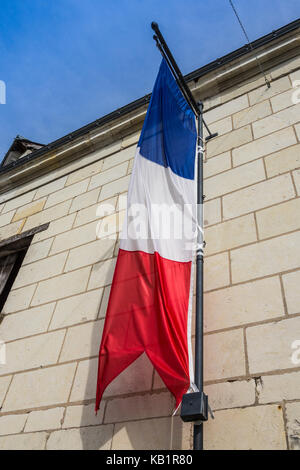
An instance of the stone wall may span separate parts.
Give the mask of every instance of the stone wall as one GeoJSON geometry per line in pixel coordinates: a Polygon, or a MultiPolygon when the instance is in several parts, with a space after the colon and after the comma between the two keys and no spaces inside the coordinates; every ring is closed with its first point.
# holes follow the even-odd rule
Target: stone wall
{"type": "MultiPolygon", "coordinates": [[[[142,356],[113,382],[106,391],[98,416],[94,414],[97,358],[100,339],[118,246],[117,236],[113,239],[97,238],[97,206],[104,201],[114,205],[115,213],[100,220],[102,224],[113,223],[118,234],[124,212],[119,196],[127,190],[138,133],[134,133],[50,173],[1,196],[0,240],[50,221],[49,229],[35,235],[3,310],[5,316],[0,327],[0,339],[6,342],[7,364],[0,366],[0,449],[190,449],[192,445],[192,426],[182,423],[179,416],[172,417],[174,402],[146,357],[142,356]]],[[[220,135],[208,143],[205,164],[205,238],[207,243],[205,262],[205,384],[216,419],[205,424],[205,449],[300,449],[300,361],[292,361],[292,343],[300,338],[300,104],[292,104],[293,80],[300,80],[300,59],[293,59],[268,72],[272,85],[269,91],[258,76],[239,88],[235,87],[206,100],[206,120],[220,135]]]]}

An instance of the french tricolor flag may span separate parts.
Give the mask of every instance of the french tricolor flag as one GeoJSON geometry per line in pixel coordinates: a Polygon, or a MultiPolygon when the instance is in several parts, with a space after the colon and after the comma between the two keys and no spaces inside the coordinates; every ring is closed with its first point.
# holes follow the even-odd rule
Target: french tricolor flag
{"type": "Polygon", "coordinates": [[[155,84],[136,152],[128,194],[127,213],[110,294],[99,355],[96,407],[97,411],[102,395],[109,383],[142,354],[146,354],[167,387],[176,399],[176,408],[180,403],[183,395],[193,385],[193,369],[191,347],[192,279],[192,265],[194,242],[196,234],[195,211],[196,207],[195,162],[197,132],[194,115],[182,94],[167,64],[163,58],[155,84]]]}

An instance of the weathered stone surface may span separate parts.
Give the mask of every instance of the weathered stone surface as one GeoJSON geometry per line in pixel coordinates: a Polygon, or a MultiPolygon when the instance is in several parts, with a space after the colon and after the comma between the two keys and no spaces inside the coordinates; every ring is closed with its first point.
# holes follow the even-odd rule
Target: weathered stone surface
{"type": "Polygon", "coordinates": [[[17,208],[29,203],[32,201],[35,194],[35,191],[31,191],[14,198],[13,198],[7,202],[6,203],[2,211],[2,215],[3,214],[17,208]]]}
{"type": "Polygon", "coordinates": [[[208,124],[221,119],[225,117],[248,107],[249,105],[247,95],[244,95],[240,97],[228,102],[228,103],[218,106],[214,109],[205,112],[205,119],[208,124]]]}
{"type": "Polygon", "coordinates": [[[44,258],[48,255],[51,245],[53,241],[53,238],[51,238],[35,243],[31,243],[31,244],[28,249],[22,264],[23,266],[27,264],[32,263],[39,260],[44,258]]]}
{"type": "Polygon", "coordinates": [[[229,133],[222,136],[216,137],[208,142],[207,145],[206,152],[207,158],[209,158],[219,154],[238,147],[244,144],[253,140],[251,129],[249,125],[243,127],[239,129],[234,130],[229,133]]]}
{"type": "Polygon", "coordinates": [[[94,403],[87,405],[79,405],[71,406],[67,407],[66,412],[65,418],[63,424],[63,428],[70,428],[88,426],[94,425],[98,425],[102,424],[104,412],[105,402],[101,400],[100,407],[96,416],[95,411],[95,407],[94,403]]]}
{"type": "Polygon", "coordinates": [[[298,144],[280,151],[274,154],[270,155],[265,158],[266,169],[268,177],[272,177],[300,167],[300,144],[298,144]]]}
{"type": "Polygon", "coordinates": [[[300,292],[299,288],[300,282],[300,271],[296,271],[282,276],[285,294],[287,305],[288,313],[293,314],[300,313],[300,292]]]}
{"type": "Polygon", "coordinates": [[[89,179],[85,179],[85,180],[79,182],[72,185],[66,187],[49,195],[47,201],[44,208],[48,208],[52,206],[68,200],[83,193],[87,190],[88,185],[90,181],[89,179]]]}
{"type": "Polygon", "coordinates": [[[221,199],[219,198],[220,199],[216,199],[209,201],[207,201],[204,205],[204,225],[206,226],[215,224],[220,222],[221,220],[221,199]]]}
{"type": "Polygon", "coordinates": [[[72,327],[68,329],[64,344],[60,358],[60,362],[64,362],[82,358],[95,356],[98,354],[104,323],[103,319],[95,322],[90,322],[72,327]]]}
{"type": "Polygon", "coordinates": [[[205,239],[207,244],[205,248],[205,253],[208,255],[219,252],[239,246],[255,241],[257,238],[254,218],[253,213],[239,218],[231,220],[209,227],[205,231],[205,239]]]}
{"type": "Polygon", "coordinates": [[[277,405],[268,405],[266,406],[258,406],[241,409],[226,410],[215,412],[215,420],[209,420],[206,426],[204,436],[204,448],[208,450],[279,450],[286,449],[286,443],[282,410],[278,409],[277,405]]]}
{"type": "Polygon", "coordinates": [[[296,366],[292,360],[293,349],[292,345],[294,341],[299,339],[300,323],[300,317],[296,318],[291,318],[272,323],[250,327],[246,331],[249,365],[250,373],[258,373],[276,370],[295,368],[296,366]]]}
{"type": "Polygon", "coordinates": [[[70,251],[66,265],[65,270],[66,271],[77,269],[84,266],[94,264],[100,261],[108,259],[112,257],[114,252],[115,240],[107,238],[105,239],[101,239],[73,249],[70,251]]]}
{"type": "MultiPolygon", "coordinates": [[[[71,200],[66,201],[44,210],[27,218],[27,219],[23,228],[23,231],[26,231],[38,226],[61,218],[65,216],[68,212],[71,204],[71,200]]],[[[45,238],[47,238],[47,231],[42,233],[45,234],[45,238]]],[[[48,236],[53,236],[52,234],[48,236]]],[[[41,238],[38,239],[41,240],[41,238]]]]}
{"type": "Polygon", "coordinates": [[[113,425],[103,425],[101,426],[83,427],[79,429],[61,430],[52,432],[47,442],[47,450],[109,450],[111,446],[111,442],[113,431],[113,425]]]}
{"type": "Polygon", "coordinates": [[[88,286],[89,290],[94,288],[106,286],[111,284],[116,262],[116,257],[96,264],[93,266],[88,286]]]}
{"type": "Polygon", "coordinates": [[[12,220],[13,222],[16,221],[26,218],[41,211],[45,204],[46,200],[45,198],[37,201],[32,202],[26,205],[19,208],[16,212],[12,220]]]}
{"type": "Polygon", "coordinates": [[[300,170],[297,170],[293,172],[293,176],[296,187],[297,193],[299,197],[300,193],[300,170]]]}
{"type": "Polygon", "coordinates": [[[25,310],[14,314],[10,314],[5,317],[0,325],[0,338],[4,341],[9,341],[33,335],[47,331],[48,326],[54,309],[55,303],[51,303],[45,305],[25,310]]]}
{"type": "Polygon", "coordinates": [[[300,104],[297,104],[289,108],[284,109],[272,115],[262,119],[253,123],[253,127],[254,139],[259,138],[263,136],[284,128],[299,122],[300,118],[300,104]]]}
{"type": "Polygon", "coordinates": [[[49,183],[44,185],[37,189],[36,193],[34,198],[35,200],[41,198],[57,191],[63,188],[65,185],[67,179],[67,175],[63,177],[59,178],[49,183]]]}
{"type": "Polygon", "coordinates": [[[46,410],[34,411],[29,413],[24,432],[33,432],[37,431],[58,429],[61,428],[61,424],[63,419],[64,409],[63,407],[56,407],[58,408],[53,408],[46,410]]]}
{"type": "Polygon", "coordinates": [[[205,331],[211,331],[228,328],[244,324],[266,320],[284,315],[284,308],[281,293],[280,282],[278,277],[273,277],[223,289],[208,293],[204,295],[205,327],[205,331]]]}
{"type": "Polygon", "coordinates": [[[205,354],[204,355],[204,376],[206,381],[241,376],[245,374],[245,365],[244,346],[243,333],[242,329],[235,330],[207,335],[205,336],[204,341],[205,354]]]}
{"type": "Polygon", "coordinates": [[[256,217],[258,229],[259,237],[261,239],[267,238],[296,230],[300,228],[300,217],[294,216],[300,213],[300,199],[297,198],[257,212],[256,217]]]}
{"type": "Polygon", "coordinates": [[[225,219],[239,216],[249,212],[261,209],[270,205],[276,204],[295,197],[295,193],[290,174],[285,174],[266,181],[261,182],[246,188],[242,189],[231,194],[228,194],[223,197],[223,216],[225,219]]]}
{"type": "Polygon", "coordinates": [[[105,414],[105,423],[110,423],[127,421],[166,416],[170,416],[174,408],[174,400],[169,392],[164,393],[155,393],[151,395],[134,396],[125,398],[118,398],[108,401],[105,414]]]}
{"type": "Polygon", "coordinates": [[[24,428],[25,423],[27,419],[28,414],[16,414],[14,415],[7,415],[0,417],[0,435],[4,435],[15,434],[21,433],[24,428]]]}
{"type": "Polygon", "coordinates": [[[291,373],[285,373],[278,375],[263,376],[261,379],[261,385],[259,395],[259,403],[265,403],[280,402],[283,400],[289,400],[300,399],[300,372],[293,372],[291,373]]]}
{"type": "Polygon", "coordinates": [[[300,427],[299,423],[300,413],[300,402],[293,403],[287,403],[286,406],[287,431],[288,434],[289,446],[291,450],[300,450],[300,427]]]}
{"type": "Polygon", "coordinates": [[[103,289],[96,289],[96,290],[74,296],[58,301],[55,310],[50,326],[51,329],[61,328],[97,319],[97,317],[102,297],[103,289]]]}
{"type": "Polygon", "coordinates": [[[212,410],[216,410],[230,408],[235,408],[249,405],[253,405],[255,401],[255,384],[254,380],[242,381],[227,382],[215,384],[205,386],[205,392],[209,398],[209,403],[212,409],[212,410]]]}
{"type": "Polygon", "coordinates": [[[296,144],[296,138],[292,127],[288,127],[288,128],[278,131],[273,134],[257,139],[238,148],[232,151],[233,166],[237,166],[250,161],[255,160],[266,155],[279,151],[283,149],[292,145],[296,144]]]}
{"type": "Polygon", "coordinates": [[[90,177],[94,175],[99,173],[103,168],[103,160],[99,160],[86,166],[85,166],[74,172],[69,175],[67,181],[66,186],[68,186],[78,182],[82,180],[85,180],[90,177]]]}
{"type": "MultiPolygon", "coordinates": [[[[98,203],[84,209],[81,209],[77,214],[76,219],[74,225],[74,227],[81,225],[83,225],[93,221],[96,220],[100,219],[99,215],[98,214],[99,207],[101,206],[101,203],[98,203]]],[[[115,197],[105,201],[105,205],[106,205],[111,208],[112,212],[114,213],[117,200],[117,197],[115,197]]]]}
{"type": "Polygon", "coordinates": [[[124,177],[119,179],[119,180],[108,183],[103,186],[101,190],[100,195],[99,201],[103,201],[109,198],[111,198],[128,190],[130,176],[126,176],[124,177]]]}
{"type": "Polygon", "coordinates": [[[263,276],[274,274],[288,270],[300,267],[300,252],[295,250],[295,246],[299,246],[300,242],[300,231],[285,235],[272,239],[259,242],[259,243],[236,249],[231,251],[231,260],[232,278],[234,283],[241,282],[263,276]]]}
{"type": "Polygon", "coordinates": [[[210,199],[220,196],[261,181],[265,179],[265,173],[262,160],[256,160],[258,161],[251,162],[245,165],[227,171],[209,178],[204,181],[204,192],[207,198],[210,199]]]}
{"type": "Polygon", "coordinates": [[[58,331],[44,334],[7,343],[6,346],[6,364],[1,366],[0,371],[1,375],[17,371],[21,371],[38,367],[42,367],[50,364],[54,364],[57,362],[65,333],[63,329],[58,331]]]}
{"type": "Polygon", "coordinates": [[[72,202],[70,209],[70,213],[81,210],[81,209],[86,208],[96,203],[98,199],[100,191],[100,189],[96,188],[96,189],[86,192],[75,197],[72,202]]]}
{"type": "Polygon", "coordinates": [[[81,226],[73,229],[67,232],[57,235],[54,241],[51,249],[50,254],[53,254],[80,246],[90,242],[96,240],[96,235],[97,221],[81,226]]]}
{"type": "Polygon", "coordinates": [[[103,171],[95,175],[91,178],[91,181],[89,186],[89,190],[93,189],[97,187],[102,186],[106,184],[119,179],[127,174],[128,163],[126,162],[105,171],[103,171]]]}
{"type": "Polygon", "coordinates": [[[56,404],[65,403],[68,398],[76,367],[75,363],[62,365],[39,370],[22,373],[15,375],[11,384],[2,409],[3,412],[20,410],[24,409],[37,408],[43,406],[48,406],[56,404]]]}
{"type": "Polygon", "coordinates": [[[61,254],[53,256],[48,257],[44,259],[37,261],[21,267],[14,283],[14,288],[24,287],[26,284],[30,284],[41,281],[41,280],[48,279],[62,273],[67,256],[67,253],[61,253],[61,254]]]}
{"type": "Polygon", "coordinates": [[[28,286],[15,290],[10,291],[9,295],[3,308],[3,313],[8,314],[6,313],[16,312],[28,308],[35,290],[36,288],[36,284],[31,284],[33,285],[28,286]]]}
{"type": "Polygon", "coordinates": [[[234,128],[239,128],[248,124],[256,121],[259,119],[263,118],[272,114],[272,110],[270,104],[268,100],[267,100],[260,103],[256,104],[237,113],[233,115],[233,122],[234,128]]]}
{"type": "Polygon", "coordinates": [[[49,279],[50,280],[41,281],[38,285],[32,301],[32,306],[38,305],[55,300],[57,300],[84,292],[86,289],[87,284],[91,268],[90,267],[86,267],[49,279]]]}
{"type": "Polygon", "coordinates": [[[231,168],[231,159],[230,152],[225,152],[215,157],[205,160],[203,166],[204,178],[207,178],[214,175],[222,172],[231,168]]]}
{"type": "Polygon", "coordinates": [[[204,291],[207,291],[218,288],[228,285],[230,281],[229,270],[229,258],[227,253],[222,253],[216,255],[205,258],[204,267],[204,291]]]}
{"type": "Polygon", "coordinates": [[[116,424],[115,427],[112,445],[113,450],[160,450],[177,449],[190,450],[190,435],[191,425],[188,423],[182,423],[180,416],[172,417],[129,422],[122,424],[116,424]]]}
{"type": "Polygon", "coordinates": [[[250,104],[253,105],[257,103],[270,98],[275,95],[283,92],[291,88],[291,84],[288,77],[286,76],[274,81],[272,81],[272,86],[269,88],[266,87],[265,84],[261,87],[254,90],[249,93],[249,96],[250,104]]]}
{"type": "Polygon", "coordinates": [[[43,450],[45,447],[47,437],[47,433],[43,432],[38,433],[30,433],[4,436],[0,438],[0,450],[43,450]]]}
{"type": "Polygon", "coordinates": [[[4,399],[11,381],[12,376],[3,376],[5,377],[0,377],[0,409],[1,409],[4,399]]]}

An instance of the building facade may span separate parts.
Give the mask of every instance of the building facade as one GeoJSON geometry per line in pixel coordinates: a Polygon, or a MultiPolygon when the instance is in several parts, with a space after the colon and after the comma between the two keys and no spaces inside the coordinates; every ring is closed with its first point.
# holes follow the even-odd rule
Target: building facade
{"type": "MultiPolygon", "coordinates": [[[[0,381],[0,449],[192,449],[192,425],[183,423],[178,415],[172,417],[174,401],[144,354],[117,378],[106,390],[98,416],[94,414],[98,352],[118,247],[118,237],[124,215],[123,196],[127,190],[136,146],[149,100],[147,96],[47,146],[37,148],[2,167],[0,173],[0,249],[2,310],[0,329],[1,350],[0,381]],[[113,237],[101,236],[102,227],[108,227],[113,237]],[[101,212],[102,203],[113,208],[108,215],[101,212]]],[[[186,76],[195,98],[204,100],[206,122],[219,136],[207,143],[204,167],[205,225],[205,386],[215,418],[204,425],[204,449],[300,449],[300,90],[300,22],[295,22],[254,43],[255,54],[245,47],[186,76]],[[259,57],[272,87],[267,87],[264,78],[260,73],[255,55],[259,57]]]]}

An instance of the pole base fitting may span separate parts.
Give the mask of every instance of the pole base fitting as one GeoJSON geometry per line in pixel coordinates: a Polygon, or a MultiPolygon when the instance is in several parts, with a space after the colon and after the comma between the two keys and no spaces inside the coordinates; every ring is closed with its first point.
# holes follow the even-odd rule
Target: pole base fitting
{"type": "Polygon", "coordinates": [[[188,393],[183,395],[181,407],[181,419],[185,422],[204,421],[208,421],[208,408],[209,410],[208,401],[208,396],[203,392],[195,392],[193,393],[188,393]]]}

